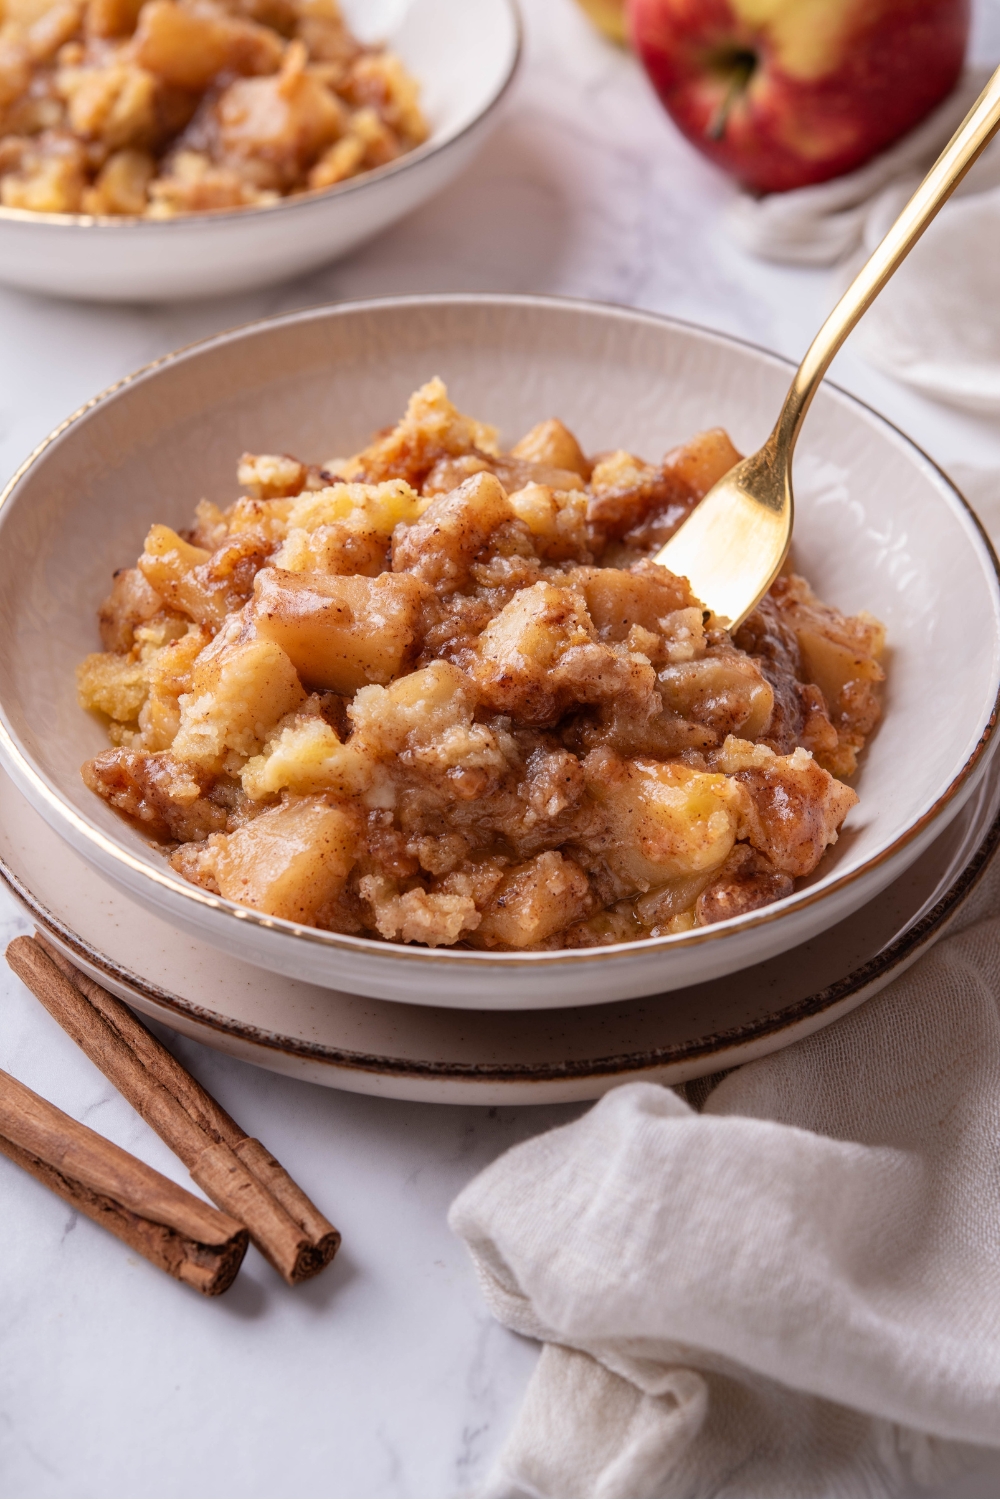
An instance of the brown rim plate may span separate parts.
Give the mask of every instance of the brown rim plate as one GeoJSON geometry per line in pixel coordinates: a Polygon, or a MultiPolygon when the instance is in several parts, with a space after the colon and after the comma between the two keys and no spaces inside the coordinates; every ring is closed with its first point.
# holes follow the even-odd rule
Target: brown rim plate
{"type": "Polygon", "coordinates": [[[992,765],[960,814],[916,863],[866,908],[797,949],[717,981],[642,999],[553,1011],[464,1011],[375,1000],[290,980],[232,958],[155,918],[87,866],[42,820],[4,774],[0,774],[0,877],[19,903],[69,957],[135,1008],[185,1035],[272,1070],[352,1091],[431,1102],[476,1103],[546,1103],[594,1098],[619,1083],[641,1079],[671,1084],[730,1068],[791,1044],[839,1018],[896,978],[936,940],[977,883],[1000,840],[1000,769],[992,765]]]}

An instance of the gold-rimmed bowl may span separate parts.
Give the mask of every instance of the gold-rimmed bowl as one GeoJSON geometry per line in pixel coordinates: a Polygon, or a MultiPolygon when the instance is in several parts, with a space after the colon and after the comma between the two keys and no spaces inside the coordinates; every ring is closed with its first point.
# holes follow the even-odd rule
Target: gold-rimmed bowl
{"type": "Polygon", "coordinates": [[[499,119],[499,110],[516,73],[521,51],[521,25],[514,0],[342,0],[345,17],[362,40],[385,40],[421,84],[421,101],[432,130],[427,142],[395,161],[322,191],[293,195],[272,205],[188,214],[165,220],[43,213],[0,207],[0,280],[22,288],[76,298],[126,302],[157,302],[229,294],[276,282],[313,269],[346,254],[435,195],[467,166],[499,119]]]}
{"type": "Polygon", "coordinates": [[[235,906],[183,881],[145,840],[83,786],[78,766],[105,744],[102,730],[76,704],[73,670],[82,653],[97,646],[95,612],[113,568],[136,557],[152,520],[183,526],[199,497],[231,498],[234,456],[243,451],[292,451],[311,458],[353,449],[397,416],[412,388],[436,372],[447,381],[459,406],[498,424],[509,441],[546,415],[560,414],[590,451],[622,446],[653,457],[706,425],[724,425],[744,450],[759,442],[788,383],[787,361],[719,334],[629,310],[536,297],[404,297],[323,308],[251,325],[161,360],[94,400],[48,439],[11,481],[0,505],[0,611],[7,648],[0,659],[0,759],[47,822],[99,869],[157,914],[246,961],[325,986],[412,1003],[503,1009],[570,1006],[667,991],[737,971],[807,941],[871,900],[915,860],[973,793],[992,753],[1000,676],[1000,588],[993,551],[961,495],[911,441],[860,402],[831,386],[820,390],[797,459],[797,562],[823,596],[852,612],[866,607],[886,622],[890,647],[884,721],[866,750],[856,783],[862,801],[812,877],[782,902],[707,929],[593,950],[503,953],[421,949],[305,928],[235,906]]]}

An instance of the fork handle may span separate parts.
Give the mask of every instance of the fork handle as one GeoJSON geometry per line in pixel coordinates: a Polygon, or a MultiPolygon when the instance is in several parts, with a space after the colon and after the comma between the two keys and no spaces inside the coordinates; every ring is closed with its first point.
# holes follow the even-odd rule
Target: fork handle
{"type": "Polygon", "coordinates": [[[827,318],[806,353],[794,377],[770,442],[789,456],[811,402],[831,362],[842,344],[1000,127],[1000,71],[999,67],[929,172],[827,318]]]}

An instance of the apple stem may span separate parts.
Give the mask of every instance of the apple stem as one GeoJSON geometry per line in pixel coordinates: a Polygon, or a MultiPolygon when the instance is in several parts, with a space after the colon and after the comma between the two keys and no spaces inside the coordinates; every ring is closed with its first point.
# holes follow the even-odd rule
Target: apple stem
{"type": "Polygon", "coordinates": [[[725,133],[731,111],[736,101],[745,91],[756,66],[757,58],[750,52],[739,54],[734,60],[727,88],[718,108],[706,127],[706,136],[713,141],[721,140],[725,133]]]}

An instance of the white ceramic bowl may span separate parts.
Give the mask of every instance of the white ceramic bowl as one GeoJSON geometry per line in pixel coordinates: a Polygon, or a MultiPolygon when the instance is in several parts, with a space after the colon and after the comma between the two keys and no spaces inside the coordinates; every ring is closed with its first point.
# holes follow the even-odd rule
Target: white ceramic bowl
{"type": "Polygon", "coordinates": [[[671,1085],[737,1067],[799,1041],[848,1013],[904,973],[942,934],[1000,846],[1000,762],[995,755],[973,795],[930,847],[893,883],[863,907],[807,944],[740,972],[738,984],[727,977],[672,993],[560,1011],[482,1012],[385,1002],[312,985],[256,968],[165,922],[104,880],[41,819],[0,768],[0,881],[72,962],[140,1012],[212,1048],[305,1081],[385,1097],[470,1105],[546,1104],[591,1099],[626,1082],[647,1081],[671,1085]]]}
{"type": "Polygon", "coordinates": [[[351,449],[398,416],[412,388],[435,372],[445,378],[459,407],[499,424],[510,441],[542,417],[560,414],[591,452],[620,445],[653,457],[700,428],[722,423],[745,451],[768,432],[790,377],[786,361],[722,336],[644,313],[541,298],[461,297],[393,299],[307,311],[227,333],[156,363],[98,398],[55,432],[11,481],[0,508],[0,622],[7,648],[0,658],[0,755],[18,785],[51,825],[91,862],[153,911],[251,963],[337,989],[424,1004],[513,1009],[586,1004],[665,991],[717,977],[787,950],[841,920],[898,876],[938,834],[974,789],[991,753],[1000,674],[1000,599],[995,558],[975,518],[941,472],[885,420],[834,387],[823,387],[809,417],[796,461],[798,563],[823,596],[849,610],[868,608],[887,623],[890,651],[884,722],[867,748],[857,782],[861,803],[807,885],[782,902],[711,928],[599,950],[498,954],[406,947],[305,928],[238,908],[187,883],[79,779],[79,764],[106,744],[102,729],[75,704],[74,666],[97,642],[94,612],[114,567],[133,560],[153,519],[184,526],[200,496],[232,497],[234,457],[244,450],[291,451],[313,458],[351,449]]]}
{"type": "Polygon", "coordinates": [[[385,39],[422,85],[422,103],[432,128],[428,142],[394,162],[320,193],[294,197],[269,207],[219,211],[156,221],[134,218],[44,214],[0,207],[0,280],[17,286],[70,297],[116,301],[160,301],[221,295],[264,285],[311,270],[348,252],[423,203],[462,171],[498,120],[498,107],[516,71],[522,42],[516,0],[342,0],[345,16],[362,40],[385,39]]]}

